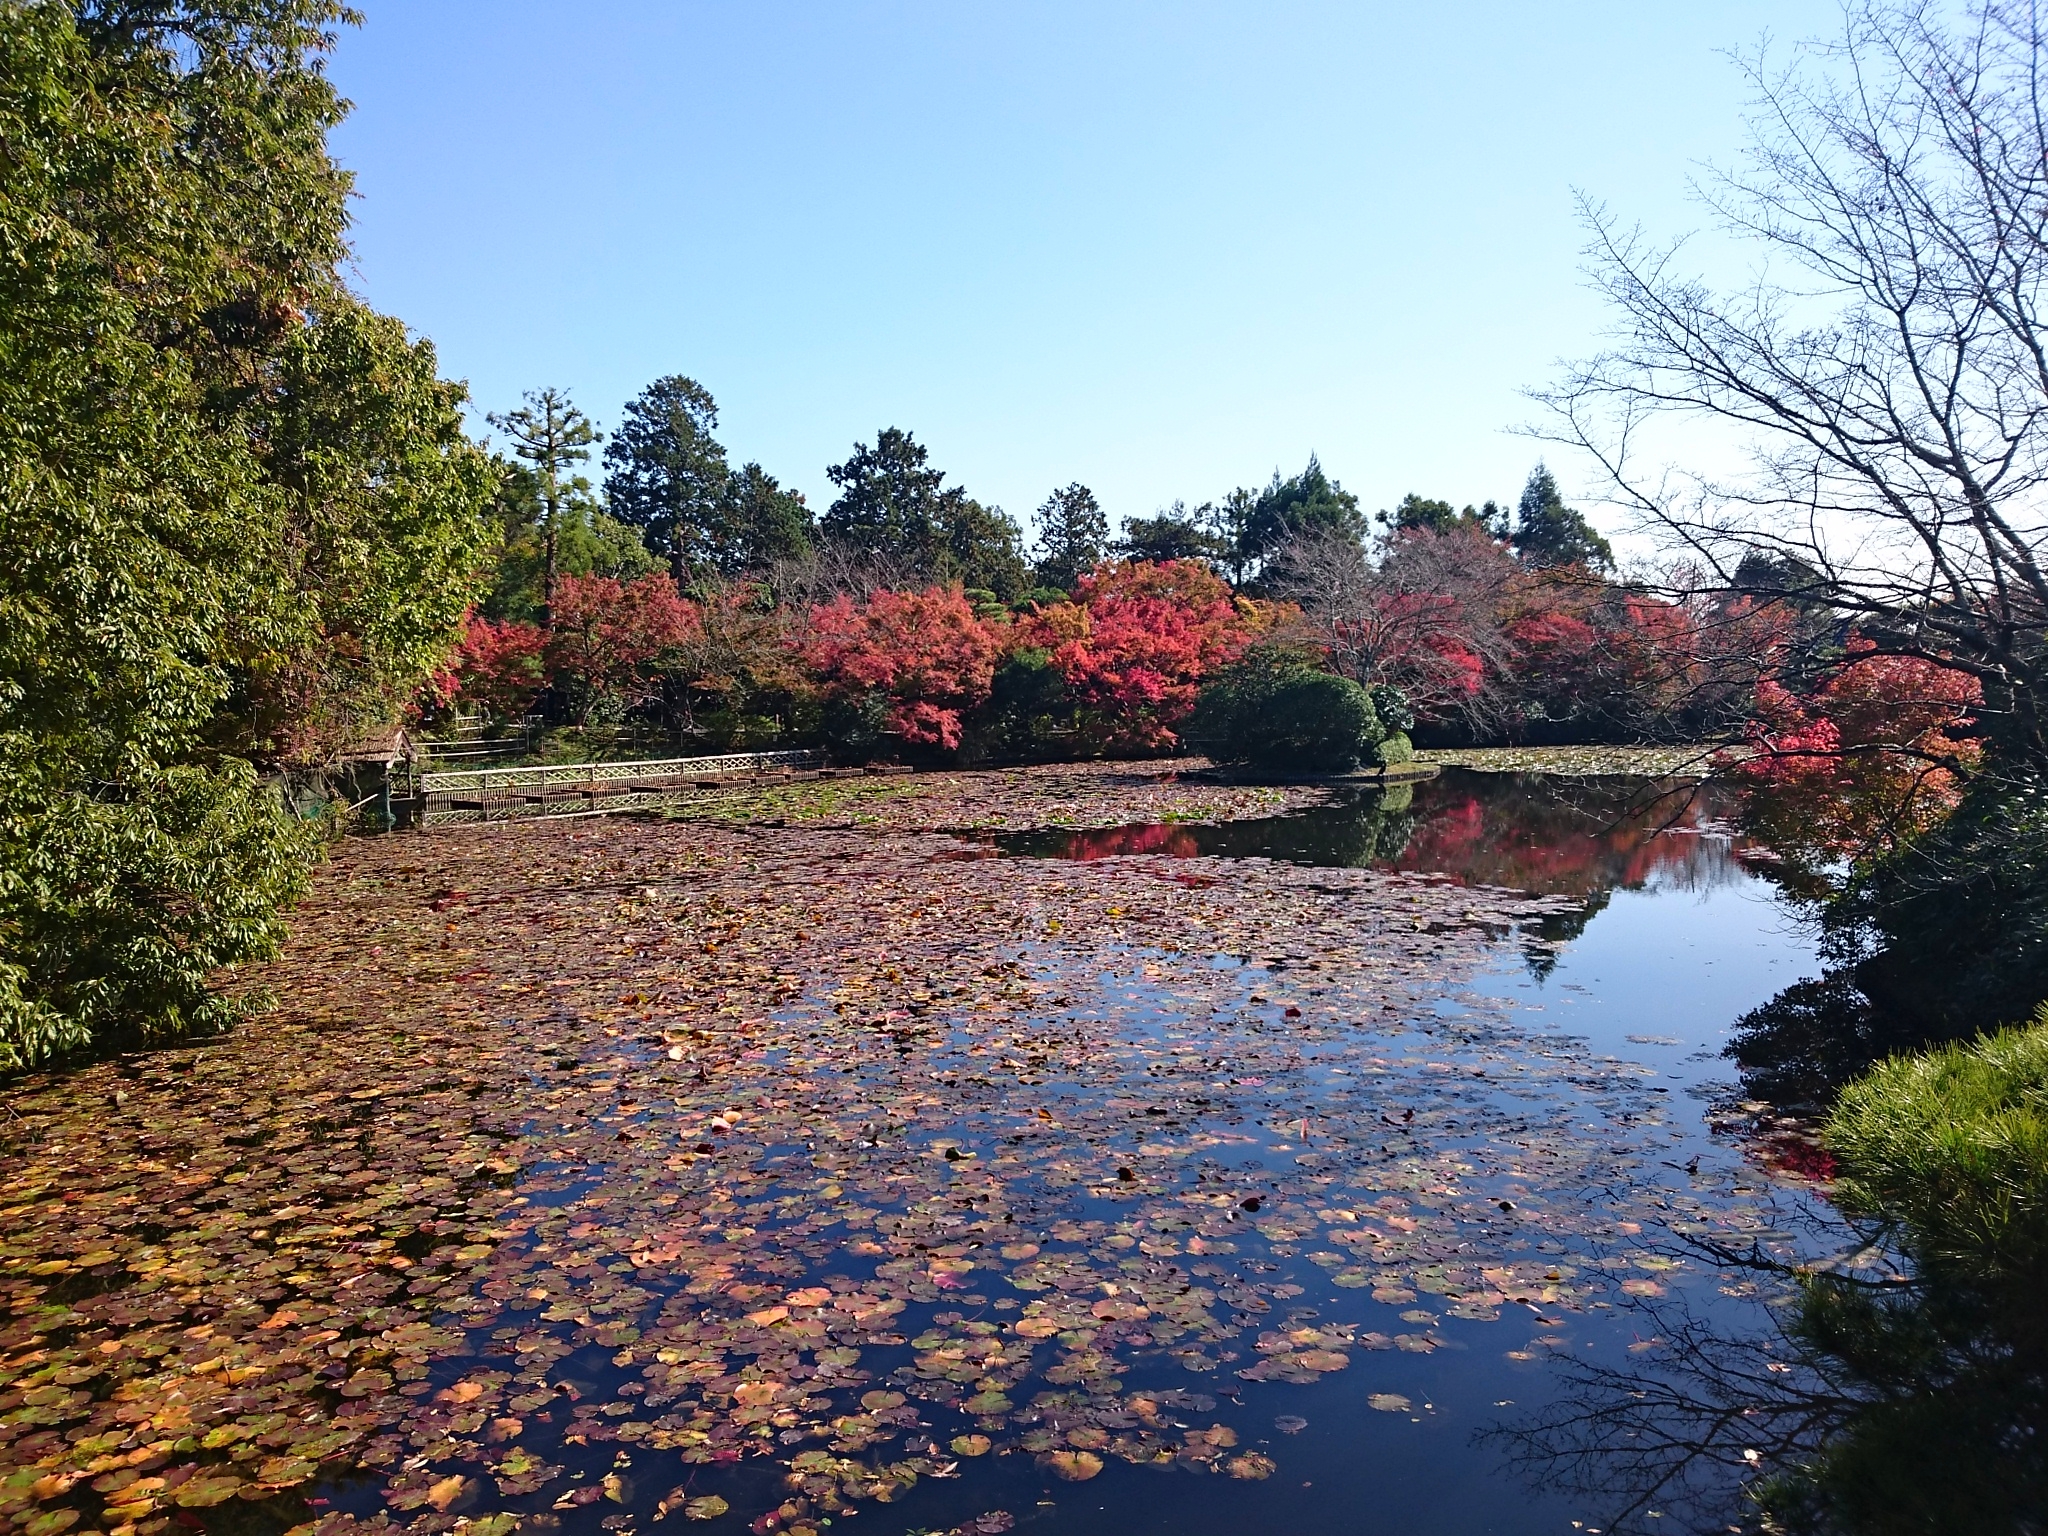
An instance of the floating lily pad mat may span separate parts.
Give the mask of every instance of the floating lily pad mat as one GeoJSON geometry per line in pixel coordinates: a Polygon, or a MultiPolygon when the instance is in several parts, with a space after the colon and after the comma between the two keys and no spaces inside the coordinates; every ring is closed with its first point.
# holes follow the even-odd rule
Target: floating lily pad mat
{"type": "Polygon", "coordinates": [[[1567,1530],[1587,1509],[1516,1484],[1472,1435],[1496,1410],[1542,1397],[1556,1353],[1641,1346],[1631,1300],[1666,1295],[1755,1311],[1759,1303],[1655,1240],[1669,1225],[1746,1240],[1775,1230],[1765,1178],[1706,1139],[1701,1108],[1640,1059],[1603,1054],[1530,1014],[1489,980],[1556,949],[1587,915],[1586,889],[1539,894],[1415,873],[1125,849],[1090,859],[984,857],[947,828],[989,823],[1177,823],[1300,806],[1114,767],[931,780],[867,828],[805,818],[794,800],[676,820],[540,823],[349,841],[323,871],[285,956],[262,975],[276,1008],[226,1039],[104,1062],[8,1088],[0,1257],[0,1515],[27,1532],[621,1532],[664,1527],[802,1532],[1567,1530]]]}

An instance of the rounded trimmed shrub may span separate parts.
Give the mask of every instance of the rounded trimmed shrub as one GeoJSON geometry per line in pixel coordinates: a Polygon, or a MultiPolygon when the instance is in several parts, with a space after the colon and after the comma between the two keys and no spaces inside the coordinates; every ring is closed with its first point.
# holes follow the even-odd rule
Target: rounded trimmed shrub
{"type": "Polygon", "coordinates": [[[1215,673],[1203,686],[1188,733],[1216,760],[1280,771],[1318,773],[1349,772],[1372,760],[1386,735],[1369,693],[1354,682],[1317,669],[1292,653],[1255,651],[1215,673]]]}

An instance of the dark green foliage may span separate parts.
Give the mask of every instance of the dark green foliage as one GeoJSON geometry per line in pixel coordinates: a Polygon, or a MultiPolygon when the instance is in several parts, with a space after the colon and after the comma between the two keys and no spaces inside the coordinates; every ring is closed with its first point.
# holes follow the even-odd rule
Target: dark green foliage
{"type": "Polygon", "coordinates": [[[1540,568],[1581,565],[1600,571],[1613,568],[1612,546],[1591,526],[1582,514],[1564,504],[1553,475],[1541,463],[1532,472],[1519,501],[1510,542],[1525,563],[1540,568]]]}
{"type": "Polygon", "coordinates": [[[1973,782],[1949,817],[1868,867],[1855,871],[1821,906],[1823,950],[1833,963],[1822,979],[1799,982],[1740,1021],[1728,1053],[1739,1061],[1754,1094],[1782,1101],[1825,1101],[1843,1082],[1894,1052],[1975,1036],[1986,1025],[2025,1019],[2048,993],[2048,793],[2035,781],[1986,776],[1973,782]]]}
{"type": "Polygon", "coordinates": [[[1276,470],[1270,485],[1252,502],[1245,513],[1235,552],[1241,565],[1252,566],[1274,552],[1295,533],[1313,530],[1330,530],[1362,542],[1367,530],[1366,519],[1359,509],[1358,499],[1327,476],[1313,454],[1303,472],[1284,480],[1276,470]]]}
{"type": "Polygon", "coordinates": [[[1204,682],[1187,735],[1216,760],[1285,772],[1324,773],[1348,772],[1371,760],[1386,735],[1367,692],[1353,681],[1319,670],[1294,652],[1280,648],[1257,648],[1204,682]]]}
{"type": "Polygon", "coordinates": [[[962,760],[968,763],[1049,761],[1072,754],[1076,727],[1076,710],[1063,679],[1044,649],[1025,648],[1011,654],[994,673],[989,700],[963,735],[962,760]]]}
{"type": "Polygon", "coordinates": [[[1013,600],[1029,585],[1018,526],[998,508],[983,507],[958,486],[944,487],[944,473],[928,466],[928,451],[908,433],[891,426],[880,431],[873,446],[857,443],[850,459],[827,470],[840,494],[821,520],[821,535],[914,581],[952,581],[993,591],[1005,601],[1013,600]]]}
{"type": "Polygon", "coordinates": [[[1957,1038],[1986,1025],[2025,1018],[2048,992],[2048,790],[2037,781],[1986,777],[1973,783],[1952,815],[1869,870],[1855,876],[1825,919],[1837,951],[1854,953],[1856,979],[1874,1003],[1917,1023],[1929,1038],[1957,1038]]]}
{"type": "Polygon", "coordinates": [[[460,433],[460,391],[436,379],[432,350],[365,308],[340,284],[347,178],[324,148],[342,108],[319,65],[328,29],[347,13],[317,0],[250,0],[232,5],[151,7],[146,13],[48,4],[0,6],[0,681],[0,1063],[16,1068],[95,1041],[160,1038],[226,1022],[236,1007],[206,990],[211,969],[268,952],[319,840],[260,785],[250,759],[316,768],[367,725],[386,723],[440,662],[488,551],[489,463],[460,433]]]}
{"type": "Polygon", "coordinates": [[[834,695],[823,704],[818,726],[818,734],[833,762],[856,765],[868,763],[882,751],[891,718],[889,699],[878,692],[855,695],[834,695]]]}
{"type": "Polygon", "coordinates": [[[643,529],[651,546],[674,561],[678,574],[693,564],[713,564],[720,541],[717,512],[729,472],[724,449],[716,440],[717,410],[713,396],[697,382],[680,374],[657,379],[626,405],[621,422],[605,452],[607,501],[614,515],[643,529]]]}
{"type": "Polygon", "coordinates": [[[1038,551],[1032,578],[1040,587],[1071,591],[1079,577],[1089,571],[1106,555],[1108,539],[1107,519],[1092,491],[1077,482],[1055,491],[1037,511],[1038,551]]]}
{"type": "Polygon", "coordinates": [[[816,523],[800,492],[784,488],[756,462],[750,462],[728,476],[720,510],[735,562],[720,566],[728,573],[758,570],[776,560],[801,558],[814,547],[816,523]]]}
{"type": "Polygon", "coordinates": [[[1391,512],[1383,510],[1375,517],[1378,523],[1394,531],[1422,529],[1437,533],[1447,533],[1464,526],[1474,527],[1494,538],[1505,538],[1508,534],[1508,516],[1496,503],[1490,500],[1481,507],[1467,506],[1460,511],[1447,501],[1424,498],[1409,492],[1391,512]]]}
{"type": "Polygon", "coordinates": [[[815,524],[801,494],[784,488],[756,462],[731,470],[724,449],[714,435],[718,420],[715,400],[701,384],[677,374],[655,381],[625,407],[624,419],[605,450],[607,509],[612,516],[641,530],[648,545],[666,560],[679,581],[687,583],[694,573],[732,576],[760,569],[778,559],[799,558],[812,549],[815,524]]]}
{"type": "Polygon", "coordinates": [[[945,502],[941,551],[927,574],[930,578],[985,592],[996,602],[1006,604],[1021,595],[1030,585],[1029,569],[1023,555],[1021,530],[999,507],[993,509],[965,496],[945,502]]]}
{"type": "Polygon", "coordinates": [[[1919,1056],[1894,1058],[1845,1089],[1827,1125],[1825,1143],[1836,1160],[1837,1201],[1907,1260],[1910,1285],[1875,1285],[1850,1272],[1805,1275],[1794,1335],[1838,1395],[1832,1431],[1803,1465],[1760,1490],[1780,1529],[1848,1533],[2015,1533],[2038,1528],[2048,1509],[2048,1311],[2040,1303],[2048,1278],[2048,1009],[2032,1026],[1919,1056]]]}
{"type": "Polygon", "coordinates": [[[1177,503],[1174,508],[1149,518],[1128,518],[1113,551],[1122,558],[1138,561],[1198,560],[1214,564],[1226,563],[1233,552],[1229,543],[1205,525],[1198,512],[1191,515],[1177,503]]]}

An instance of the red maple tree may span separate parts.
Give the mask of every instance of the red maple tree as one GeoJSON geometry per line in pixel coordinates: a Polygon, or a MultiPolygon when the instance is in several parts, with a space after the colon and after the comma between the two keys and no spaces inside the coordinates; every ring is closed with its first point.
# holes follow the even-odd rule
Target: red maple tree
{"type": "Polygon", "coordinates": [[[1104,748],[1156,750],[1176,744],[1175,728],[1191,712],[1201,680],[1213,669],[1231,660],[1272,623],[1272,611],[1233,596],[1226,582],[1199,561],[1106,563],[1078,581],[1073,600],[1044,608],[1018,631],[1021,643],[1045,649],[1075,700],[1092,719],[1092,732],[1104,748]]]}
{"type": "Polygon", "coordinates": [[[594,705],[600,698],[614,698],[630,704],[643,702],[658,690],[657,662],[685,644],[697,627],[696,607],[682,597],[671,575],[657,572],[630,582],[599,576],[564,576],[558,580],[551,611],[553,625],[547,636],[546,657],[550,680],[573,699],[579,725],[585,724],[594,705]]]}
{"type": "Polygon", "coordinates": [[[846,696],[874,692],[888,697],[891,729],[910,742],[953,749],[959,745],[962,715],[987,699],[1001,645],[997,631],[979,619],[959,588],[935,586],[919,591],[879,590],[860,603],[846,593],[813,609],[803,657],[827,692],[846,696]]]}

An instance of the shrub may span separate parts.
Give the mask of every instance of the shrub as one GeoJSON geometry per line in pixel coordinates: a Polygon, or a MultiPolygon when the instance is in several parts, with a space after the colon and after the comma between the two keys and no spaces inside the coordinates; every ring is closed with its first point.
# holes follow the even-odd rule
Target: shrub
{"type": "Polygon", "coordinates": [[[2048,1263],[2048,1006],[2041,1008],[2030,1027],[2004,1030],[1970,1043],[1946,1045],[1920,1055],[1890,1058],[1844,1090],[1829,1120],[1825,1142],[1838,1163],[1838,1200],[1851,1213],[1878,1218],[1899,1228],[1902,1244],[1920,1266],[2011,1276],[2039,1273],[2048,1263]]]}
{"type": "Polygon", "coordinates": [[[966,763],[1046,761],[1075,750],[1076,743],[1076,712],[1064,680],[1045,649],[1027,646],[1010,654],[996,671],[986,707],[968,729],[961,745],[961,759],[966,763]]]}
{"type": "Polygon", "coordinates": [[[1216,673],[1201,690],[1190,729],[1215,759],[1277,770],[1304,772],[1349,772],[1372,758],[1386,736],[1369,694],[1355,682],[1315,669],[1291,651],[1258,649],[1216,673]]]}
{"type": "Polygon", "coordinates": [[[1828,1122],[1825,1141],[1836,1160],[1837,1199],[1853,1215],[1874,1223],[1912,1266],[1909,1284],[1875,1284],[1861,1273],[1821,1269],[1805,1272],[1792,1334],[1825,1384],[1826,1397],[1814,1403],[1827,1432],[1813,1453],[1753,1490],[1778,1531],[1889,1533],[2031,1531],[2048,1501],[2048,1471],[2039,1436],[2048,1366],[2048,1312],[2039,1301],[2048,1261],[2048,1007],[2032,1026],[1885,1062],[1845,1090],[1828,1122]]]}
{"type": "Polygon", "coordinates": [[[222,1029],[244,1014],[249,1000],[212,990],[216,969],[273,954],[284,933],[283,909],[302,894],[327,828],[295,820],[246,762],[227,757],[214,768],[184,767],[136,771],[116,803],[35,777],[28,765],[0,756],[17,775],[0,822],[0,1071],[15,1072],[88,1047],[152,1043],[222,1029]]]}

